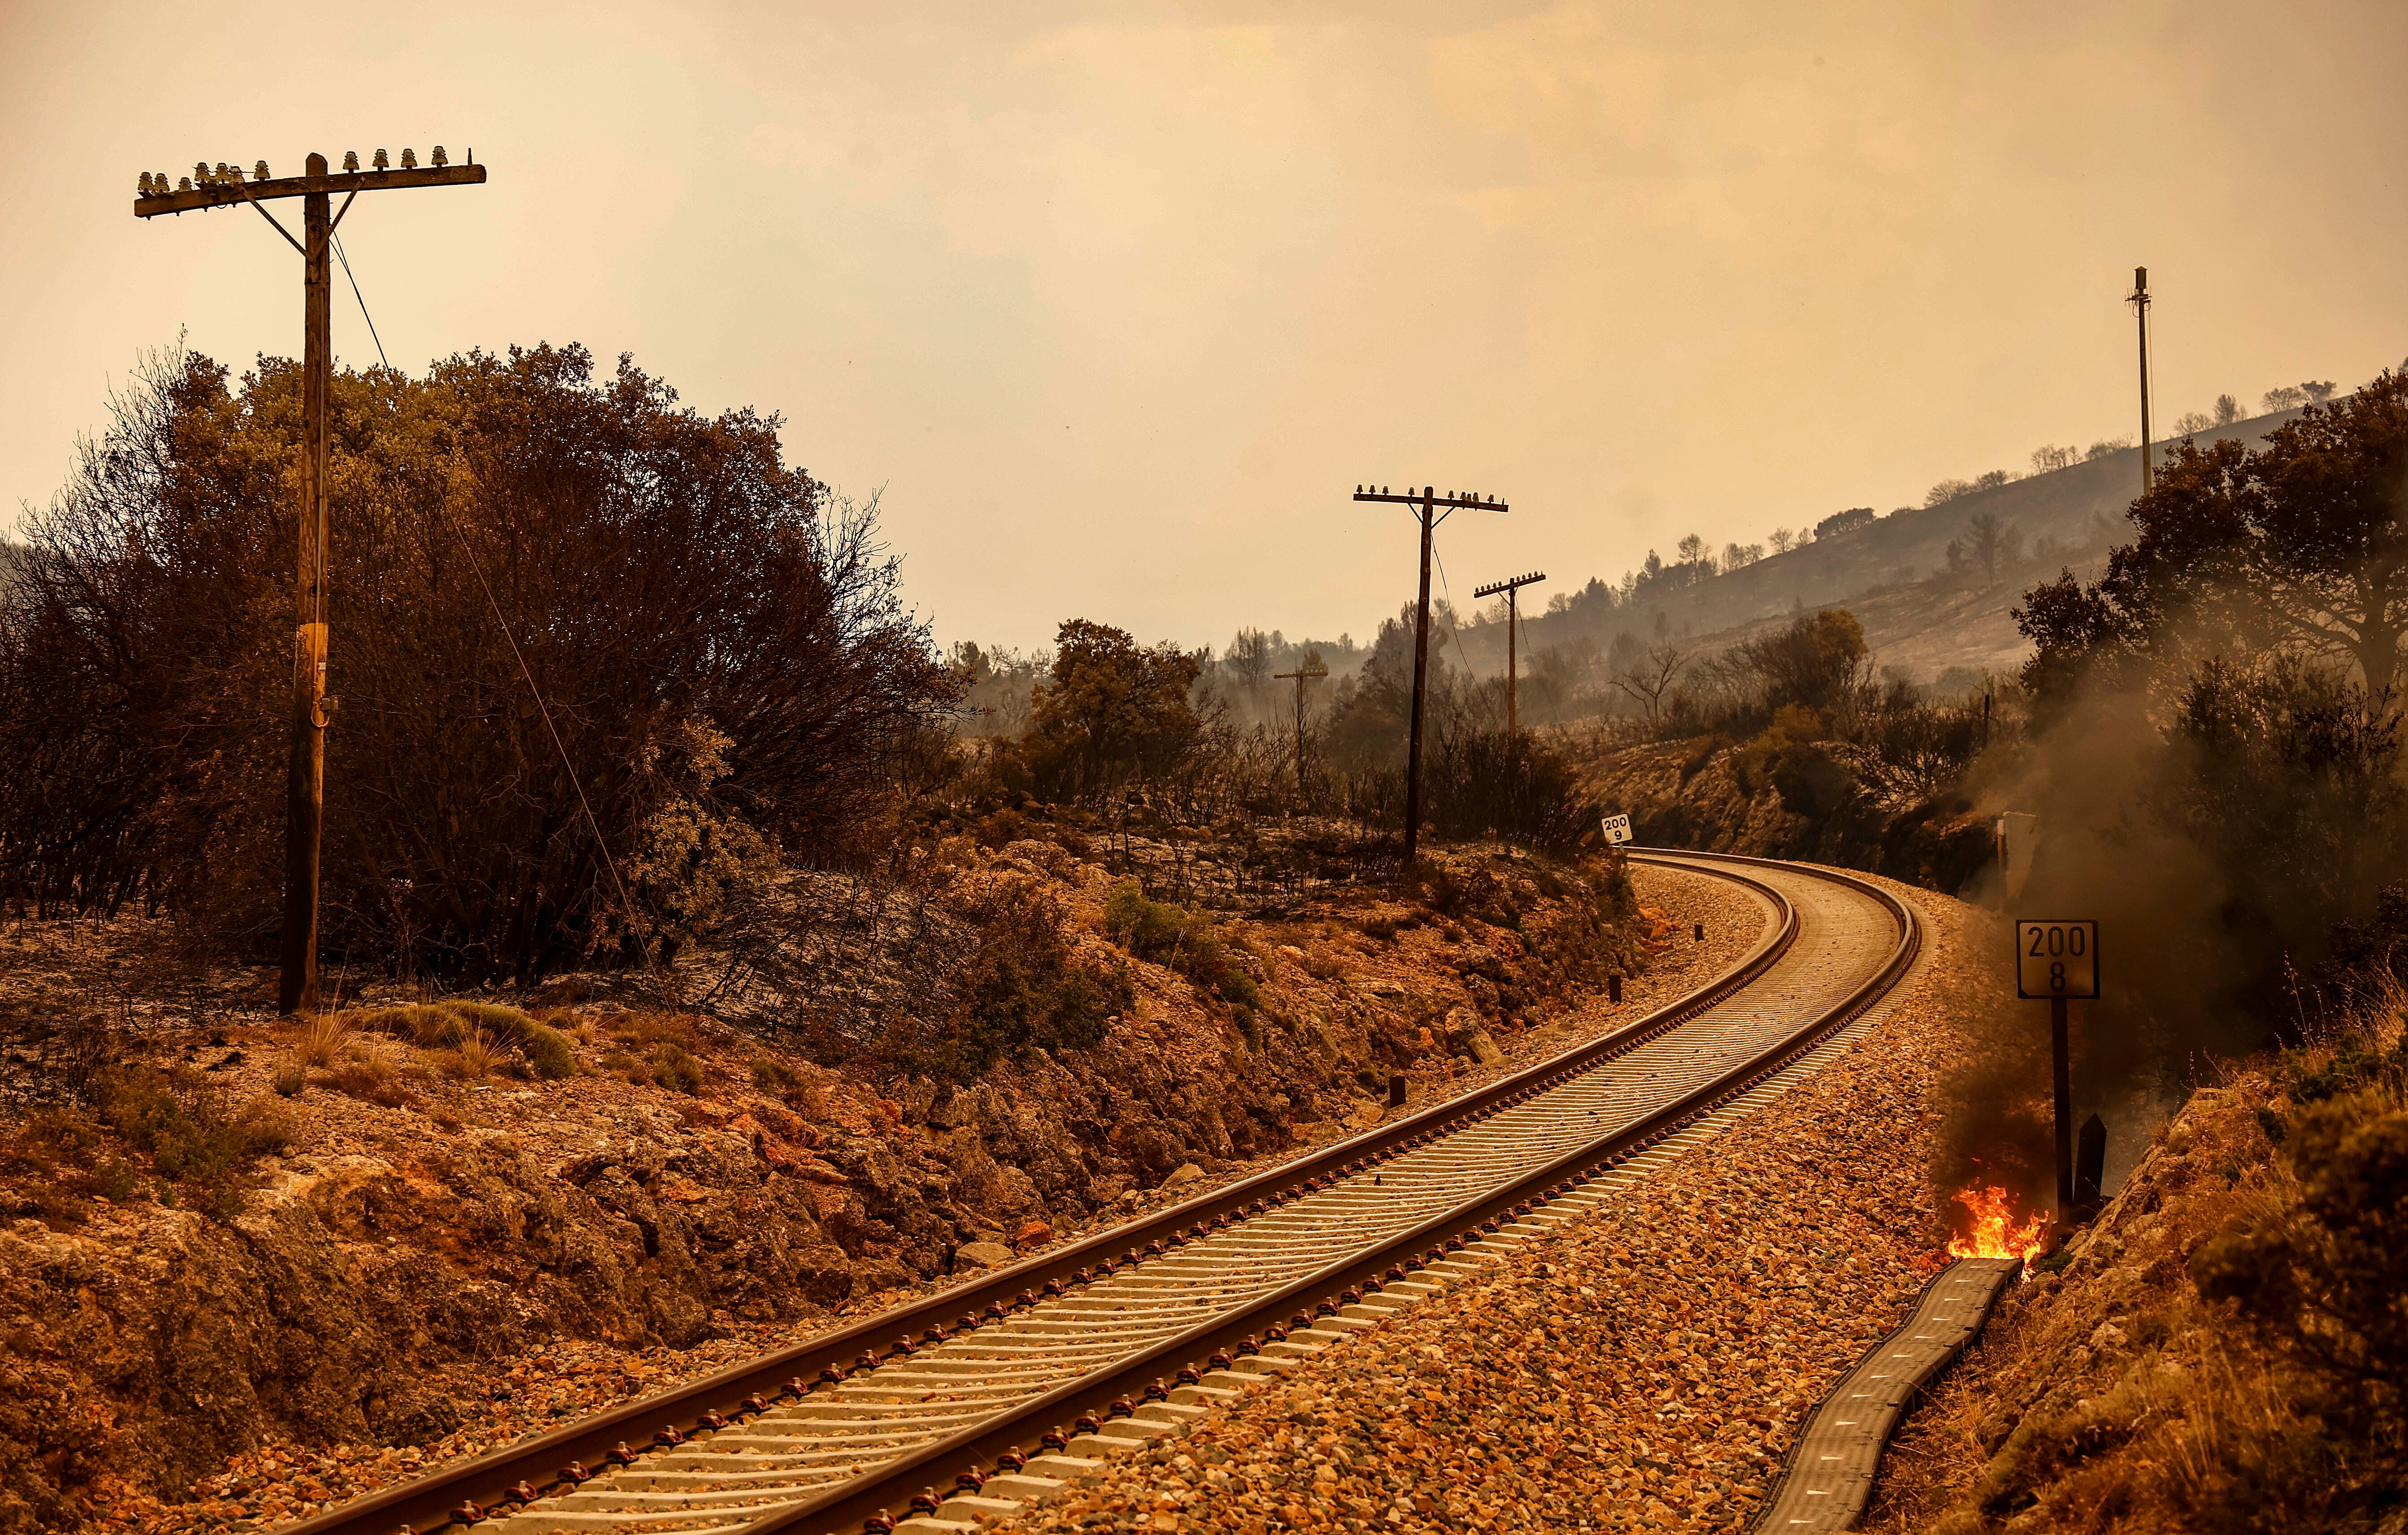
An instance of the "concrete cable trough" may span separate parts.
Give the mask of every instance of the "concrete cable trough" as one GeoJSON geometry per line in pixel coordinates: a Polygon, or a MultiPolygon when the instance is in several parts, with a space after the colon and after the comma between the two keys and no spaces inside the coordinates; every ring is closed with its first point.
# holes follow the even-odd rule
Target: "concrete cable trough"
{"type": "Polygon", "coordinates": [[[1215,1401],[1300,1367],[1327,1346],[1578,1217],[1616,1187],[1759,1102],[1778,1075],[1865,1011],[1904,974],[1918,943],[1912,911],[1868,882],[1800,867],[1709,855],[1648,854],[1649,861],[1733,880],[1766,902],[1765,937],[1726,974],[1674,1005],[1508,1079],[1248,1181],[764,1359],[332,1510],[293,1528],[293,1535],[386,1535],[453,1525],[516,1535],[558,1531],[956,1530],[1057,1492],[1105,1456],[1183,1429],[1215,1401]]]}
{"type": "Polygon", "coordinates": [[[1947,1265],[1927,1285],[1906,1323],[1871,1349],[1836,1385],[1813,1412],[1794,1445],[1772,1496],[1751,1527],[1756,1535],[1815,1535],[1852,1528],[1870,1500],[1881,1456],[1912,1400],[1976,1337],[2000,1296],[2022,1269],[2020,1258],[1963,1258],[1947,1265]]]}

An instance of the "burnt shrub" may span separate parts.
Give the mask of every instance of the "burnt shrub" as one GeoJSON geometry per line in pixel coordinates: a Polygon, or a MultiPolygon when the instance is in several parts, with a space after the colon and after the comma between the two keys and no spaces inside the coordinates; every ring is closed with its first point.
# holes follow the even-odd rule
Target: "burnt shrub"
{"type": "MultiPolygon", "coordinates": [[[[334,658],[328,685],[343,705],[327,735],[323,942],[415,973],[531,982],[574,959],[627,962],[743,918],[752,868],[771,852],[849,867],[884,855],[898,809],[896,768],[959,689],[902,598],[871,508],[851,505],[788,462],[778,419],[739,408],[706,418],[625,359],[599,375],[584,349],[544,347],[443,359],[417,379],[391,369],[337,373],[331,391],[334,658]],[[596,835],[632,876],[632,916],[609,876],[596,835]]],[[[0,896],[74,910],[142,898],[172,906],[224,948],[274,952],[283,806],[301,368],[268,357],[242,379],[200,355],[174,354],[144,370],[0,575],[0,896]]]]}

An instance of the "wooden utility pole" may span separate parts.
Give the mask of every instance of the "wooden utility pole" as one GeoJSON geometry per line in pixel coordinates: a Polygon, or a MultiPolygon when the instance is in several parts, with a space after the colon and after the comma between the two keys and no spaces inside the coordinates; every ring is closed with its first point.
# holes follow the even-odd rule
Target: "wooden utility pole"
{"type": "Polygon", "coordinates": [[[1509,506],[1475,494],[1455,493],[1440,497],[1427,485],[1419,493],[1390,494],[1384,485],[1375,490],[1359,484],[1353,499],[1359,502],[1384,502],[1407,505],[1416,510],[1420,528],[1420,569],[1415,637],[1415,657],[1410,728],[1404,857],[1409,869],[1416,858],[1420,808],[1419,771],[1422,748],[1427,647],[1430,571],[1435,526],[1455,509],[1472,508],[1503,513],[1509,506]]]}
{"type": "Polygon", "coordinates": [[[1296,681],[1295,723],[1297,748],[1297,779],[1299,796],[1306,793],[1305,689],[1308,680],[1325,678],[1328,675],[1326,667],[1300,663],[1297,670],[1287,673],[1273,673],[1274,680],[1292,680],[1296,681]]]}
{"type": "Polygon", "coordinates": [[[1508,598],[1509,660],[1507,677],[1508,681],[1509,734],[1518,733],[1518,721],[1516,694],[1518,674],[1517,633],[1518,629],[1518,589],[1546,580],[1544,572],[1531,572],[1510,580],[1477,588],[1474,593],[1475,600],[1500,594],[1508,598]]]}
{"type": "Polygon", "coordinates": [[[2147,315],[2151,300],[2147,288],[2147,268],[2142,266],[2135,269],[2134,291],[2127,299],[2135,306],[2138,322],[2141,422],[2141,458],[2143,472],[2143,490],[2144,495],[2153,487],[2152,434],[2149,395],[2150,386],[2150,362],[2147,335],[2147,315]]]}
{"type": "Polygon", "coordinates": [[[404,150],[400,168],[391,168],[384,151],[375,151],[373,168],[362,172],[356,152],[346,153],[343,172],[330,174],[324,156],[311,152],[302,177],[272,179],[263,160],[248,180],[239,166],[199,165],[173,189],[164,175],[141,174],[134,212],[138,219],[250,204],[302,255],[304,262],[304,421],[297,524],[296,613],[288,767],[285,897],[281,931],[280,1011],[311,1012],[319,1006],[317,958],[319,874],[322,841],[324,735],[335,702],[325,692],[328,648],[327,577],[329,569],[328,484],[331,429],[330,250],[335,230],[360,191],[484,183],[486,168],[472,162],[452,167],[438,145],[426,167],[418,167],[413,151],[404,150]],[[261,205],[270,199],[303,197],[303,238],[297,239],[261,205]],[[347,194],[341,210],[331,208],[332,193],[347,194]]]}

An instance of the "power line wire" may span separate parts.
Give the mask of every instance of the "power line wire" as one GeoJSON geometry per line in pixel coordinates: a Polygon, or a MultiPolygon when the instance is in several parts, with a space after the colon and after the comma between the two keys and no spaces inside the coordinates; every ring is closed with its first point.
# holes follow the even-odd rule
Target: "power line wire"
{"type": "Polygon", "coordinates": [[[354,294],[380,354],[380,365],[389,368],[390,365],[356,280],[350,267],[338,236],[333,236],[333,247],[336,254],[354,290],[354,294]]]}
{"type": "MultiPolygon", "coordinates": [[[[605,837],[543,696],[491,587],[470,540],[446,505],[446,518],[468,560],[490,610],[509,647],[572,784],[624,910],[633,918],[638,911],[609,853],[605,837]]],[[[373,339],[377,334],[360,289],[337,238],[333,247],[351,284],[373,339]]],[[[653,969],[648,944],[638,944],[648,972],[653,969]]],[[[380,339],[376,339],[380,360],[389,368],[380,339]]]]}

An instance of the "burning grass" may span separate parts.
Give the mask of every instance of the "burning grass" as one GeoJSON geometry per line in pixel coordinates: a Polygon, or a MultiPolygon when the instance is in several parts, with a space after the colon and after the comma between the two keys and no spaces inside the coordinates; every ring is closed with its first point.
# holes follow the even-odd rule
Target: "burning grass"
{"type": "Polygon", "coordinates": [[[1964,1228],[1948,1241],[1946,1252],[1953,1258],[2020,1257],[2028,1267],[2039,1258],[2052,1218],[2048,1212],[2035,1212],[2020,1222],[2014,1217],[2013,1198],[2004,1187],[1990,1185],[1959,1190],[1952,1200],[1962,1208],[1964,1215],[1955,1218],[1964,1228]]]}

